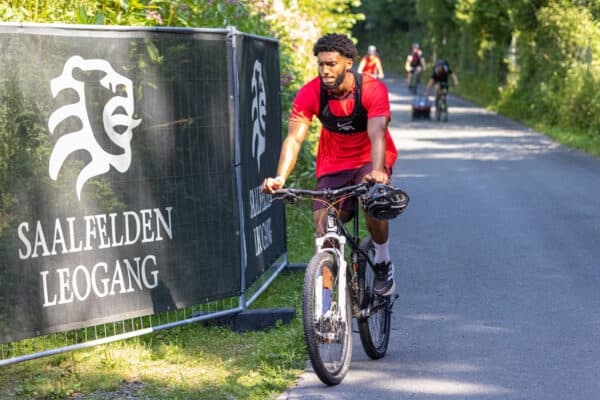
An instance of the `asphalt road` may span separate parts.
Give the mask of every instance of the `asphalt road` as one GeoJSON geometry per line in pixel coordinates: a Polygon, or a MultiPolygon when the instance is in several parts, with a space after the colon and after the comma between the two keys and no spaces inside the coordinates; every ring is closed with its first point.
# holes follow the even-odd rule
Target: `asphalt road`
{"type": "Polygon", "coordinates": [[[405,214],[392,222],[391,241],[399,298],[394,308],[392,337],[386,357],[378,361],[370,361],[362,350],[358,334],[354,334],[354,353],[349,373],[340,386],[326,387],[308,367],[295,387],[282,395],[280,399],[445,399],[600,399],[600,160],[558,145],[548,138],[514,122],[451,96],[449,100],[450,119],[448,123],[432,121],[410,121],[410,95],[400,79],[386,79],[393,113],[391,131],[400,153],[392,180],[410,194],[411,202],[405,214]]]}

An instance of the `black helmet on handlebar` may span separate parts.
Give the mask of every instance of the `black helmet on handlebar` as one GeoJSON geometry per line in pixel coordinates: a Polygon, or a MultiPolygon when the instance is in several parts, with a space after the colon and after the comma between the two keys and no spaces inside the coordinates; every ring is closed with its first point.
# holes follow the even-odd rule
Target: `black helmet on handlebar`
{"type": "Polygon", "coordinates": [[[392,219],[403,213],[407,206],[409,201],[409,196],[403,191],[388,185],[377,183],[369,187],[368,191],[361,196],[362,206],[366,213],[378,220],[385,220],[392,219]]]}

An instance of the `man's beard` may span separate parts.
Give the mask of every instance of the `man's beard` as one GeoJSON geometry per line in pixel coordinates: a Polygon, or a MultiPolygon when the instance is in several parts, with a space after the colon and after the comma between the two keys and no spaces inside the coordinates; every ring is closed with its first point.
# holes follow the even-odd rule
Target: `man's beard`
{"type": "Polygon", "coordinates": [[[323,79],[321,76],[321,81],[327,88],[331,89],[335,89],[337,88],[341,85],[345,78],[346,74],[346,70],[344,69],[342,72],[336,79],[333,83],[334,84],[328,84],[324,82],[323,83],[323,79]]]}

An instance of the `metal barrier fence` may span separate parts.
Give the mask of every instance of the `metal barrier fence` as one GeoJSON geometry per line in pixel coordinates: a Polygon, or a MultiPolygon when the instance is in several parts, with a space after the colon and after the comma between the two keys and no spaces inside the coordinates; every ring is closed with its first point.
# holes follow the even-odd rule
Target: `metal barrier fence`
{"type": "Polygon", "coordinates": [[[221,30],[199,29],[107,27],[34,24],[0,24],[0,44],[5,56],[0,62],[0,94],[16,100],[0,110],[0,134],[24,147],[23,154],[16,157],[17,171],[29,170],[33,181],[21,182],[0,156],[0,248],[0,366],[121,340],[187,324],[239,313],[251,305],[287,265],[284,207],[268,203],[258,189],[264,177],[275,171],[277,152],[265,150],[281,147],[278,41],[238,32],[234,27],[221,30]],[[80,153],[54,154],[76,133],[80,137],[68,146],[80,153]],[[93,155],[105,150],[110,164],[105,169],[93,155]],[[95,165],[96,176],[89,174],[82,179],[85,164],[95,165]],[[85,132],[100,143],[81,146],[85,132]],[[87,117],[96,107],[99,115],[87,117]],[[14,130],[14,119],[22,124],[14,130]]]}
{"type": "Polygon", "coordinates": [[[175,311],[143,316],[96,326],[47,335],[43,336],[0,345],[0,366],[7,365],[62,353],[77,350],[144,335],[179,326],[232,315],[245,311],[268,287],[288,264],[285,256],[266,272],[249,288],[245,294],[238,297],[223,299],[180,309],[175,311]],[[246,302],[245,297],[250,297],[246,302]]]}

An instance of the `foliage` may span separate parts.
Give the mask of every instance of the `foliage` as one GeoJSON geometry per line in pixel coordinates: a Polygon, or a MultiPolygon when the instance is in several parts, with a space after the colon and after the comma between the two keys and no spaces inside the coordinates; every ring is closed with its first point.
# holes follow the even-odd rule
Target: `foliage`
{"type": "Polygon", "coordinates": [[[366,53],[368,45],[375,45],[382,60],[384,71],[404,72],[404,63],[406,56],[410,50],[411,42],[423,42],[425,26],[416,16],[415,4],[419,1],[414,0],[404,1],[391,0],[367,1],[362,2],[355,10],[364,15],[364,19],[356,23],[352,31],[354,36],[358,38],[359,52],[366,53]]]}
{"type": "Polygon", "coordinates": [[[267,32],[266,26],[251,9],[246,2],[221,0],[205,1],[181,0],[177,1],[159,0],[78,0],[74,1],[60,0],[9,0],[0,6],[0,20],[7,21],[30,22],[56,22],[72,24],[91,24],[145,26],[213,27],[223,28],[229,25],[235,25],[240,31],[262,34],[267,32]]]}
{"type": "MultiPolygon", "coordinates": [[[[446,58],[461,78],[461,85],[456,89],[459,93],[517,119],[532,122],[543,122],[543,126],[567,128],[573,131],[600,134],[600,104],[598,92],[600,85],[600,2],[592,0],[571,1],[561,0],[511,0],[503,2],[493,2],[482,0],[466,0],[446,1],[422,0],[416,1],[386,0],[381,2],[365,1],[359,10],[366,12],[366,21],[355,26],[353,32],[362,48],[376,39],[401,43],[406,50],[410,41],[419,41],[424,49],[426,60],[432,62],[437,58],[446,58]]],[[[391,72],[404,73],[401,60],[383,53],[384,68],[391,72]]]]}

